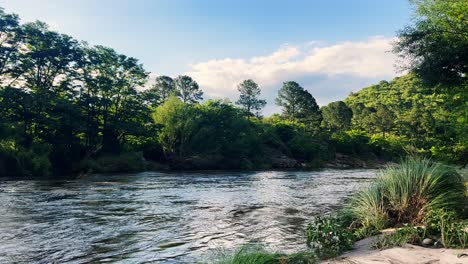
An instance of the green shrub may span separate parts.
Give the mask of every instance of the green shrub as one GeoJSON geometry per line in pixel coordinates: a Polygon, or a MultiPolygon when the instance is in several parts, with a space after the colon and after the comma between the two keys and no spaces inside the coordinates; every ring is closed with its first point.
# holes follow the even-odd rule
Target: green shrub
{"type": "Polygon", "coordinates": [[[36,143],[32,145],[32,147],[28,149],[16,146],[11,142],[0,142],[0,176],[15,176],[22,177],[20,176],[46,177],[51,175],[52,171],[52,166],[49,159],[50,147],[49,145],[36,143]]]}
{"type": "Polygon", "coordinates": [[[385,249],[397,246],[403,246],[406,244],[420,244],[424,236],[425,231],[421,228],[415,228],[411,226],[406,226],[397,230],[391,234],[386,234],[380,237],[375,241],[371,244],[371,248],[376,249],[385,249]]]}
{"type": "Polygon", "coordinates": [[[388,135],[385,137],[376,134],[371,136],[369,143],[371,147],[373,152],[380,157],[391,159],[397,159],[404,154],[403,144],[404,146],[406,140],[405,138],[392,135],[388,135]]]}
{"type": "Polygon", "coordinates": [[[352,248],[355,238],[353,234],[341,220],[335,216],[327,216],[321,217],[319,216],[314,218],[312,222],[307,226],[306,233],[307,245],[311,248],[318,257],[323,258],[333,257],[338,255],[344,251],[352,248]]]}
{"type": "Polygon", "coordinates": [[[336,148],[336,151],[344,154],[348,154],[352,155],[356,154],[360,155],[361,154],[365,154],[371,152],[371,149],[369,143],[370,139],[366,132],[357,130],[353,130],[345,132],[334,133],[331,138],[336,148]]]}
{"type": "Polygon", "coordinates": [[[425,215],[431,210],[440,209],[456,212],[461,212],[465,204],[464,189],[462,178],[453,168],[423,159],[408,158],[400,164],[387,167],[381,173],[382,176],[370,187],[359,192],[354,197],[350,207],[350,211],[363,227],[373,229],[380,229],[389,225],[398,226],[405,224],[417,225],[422,223],[425,215]]]}
{"type": "Polygon", "coordinates": [[[429,212],[426,218],[428,231],[431,235],[440,236],[440,239],[444,247],[453,248],[468,248],[468,220],[458,220],[456,214],[452,211],[446,211],[442,209],[438,209],[429,212]]]}

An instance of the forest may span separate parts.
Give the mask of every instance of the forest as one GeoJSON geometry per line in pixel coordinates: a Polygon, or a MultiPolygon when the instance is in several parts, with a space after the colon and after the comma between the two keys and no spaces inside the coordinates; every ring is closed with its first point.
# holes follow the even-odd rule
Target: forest
{"type": "Polygon", "coordinates": [[[405,68],[407,74],[388,81],[384,81],[351,94],[342,100],[320,107],[313,96],[297,82],[285,80],[279,91],[275,102],[281,109],[281,113],[264,118],[260,112],[266,104],[261,95],[261,87],[253,80],[245,80],[238,85],[239,97],[234,103],[226,99],[204,99],[202,90],[193,78],[183,75],[175,77],[159,76],[149,81],[149,73],[137,59],[121,54],[109,47],[91,45],[50,29],[43,22],[21,23],[18,15],[0,11],[0,176],[19,177],[43,177],[95,172],[121,172],[170,169],[238,169],[245,170],[283,168],[317,168],[326,166],[340,155],[367,161],[377,160],[394,161],[408,154],[426,157],[446,163],[464,165],[468,160],[468,88],[467,75],[468,29],[462,0],[449,8],[444,3],[419,10],[420,18],[413,27],[403,28],[394,44],[394,52],[412,61],[405,68]],[[455,19],[448,23],[435,15],[442,13],[455,19]]]}

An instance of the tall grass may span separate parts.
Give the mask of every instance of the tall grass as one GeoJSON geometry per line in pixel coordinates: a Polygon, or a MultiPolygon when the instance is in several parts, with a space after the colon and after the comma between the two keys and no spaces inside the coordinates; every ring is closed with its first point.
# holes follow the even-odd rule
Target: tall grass
{"type": "Polygon", "coordinates": [[[397,165],[389,166],[381,172],[381,177],[371,186],[357,193],[354,197],[349,209],[353,215],[360,223],[365,228],[371,228],[380,229],[390,225],[396,226],[408,223],[413,225],[422,224],[425,216],[429,211],[440,209],[457,213],[461,212],[466,202],[462,177],[453,168],[424,159],[408,158],[397,165]]]}

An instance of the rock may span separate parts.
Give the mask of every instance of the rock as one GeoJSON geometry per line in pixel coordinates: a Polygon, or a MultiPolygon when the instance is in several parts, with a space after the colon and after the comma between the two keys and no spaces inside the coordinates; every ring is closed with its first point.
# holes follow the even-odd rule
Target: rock
{"type": "Polygon", "coordinates": [[[422,245],[427,247],[430,246],[434,245],[434,243],[433,239],[427,238],[422,241],[422,245]]]}

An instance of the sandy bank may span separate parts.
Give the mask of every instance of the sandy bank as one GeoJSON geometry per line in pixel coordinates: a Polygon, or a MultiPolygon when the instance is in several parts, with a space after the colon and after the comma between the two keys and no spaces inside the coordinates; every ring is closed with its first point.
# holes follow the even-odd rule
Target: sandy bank
{"type": "Polygon", "coordinates": [[[411,245],[383,250],[374,250],[370,249],[370,245],[374,238],[369,238],[359,241],[355,245],[355,249],[340,256],[341,257],[321,262],[325,263],[335,264],[339,263],[360,264],[390,263],[388,264],[468,264],[468,255],[461,256],[461,254],[468,254],[468,249],[463,250],[457,249],[446,249],[442,248],[438,249],[434,249],[411,245]]]}

